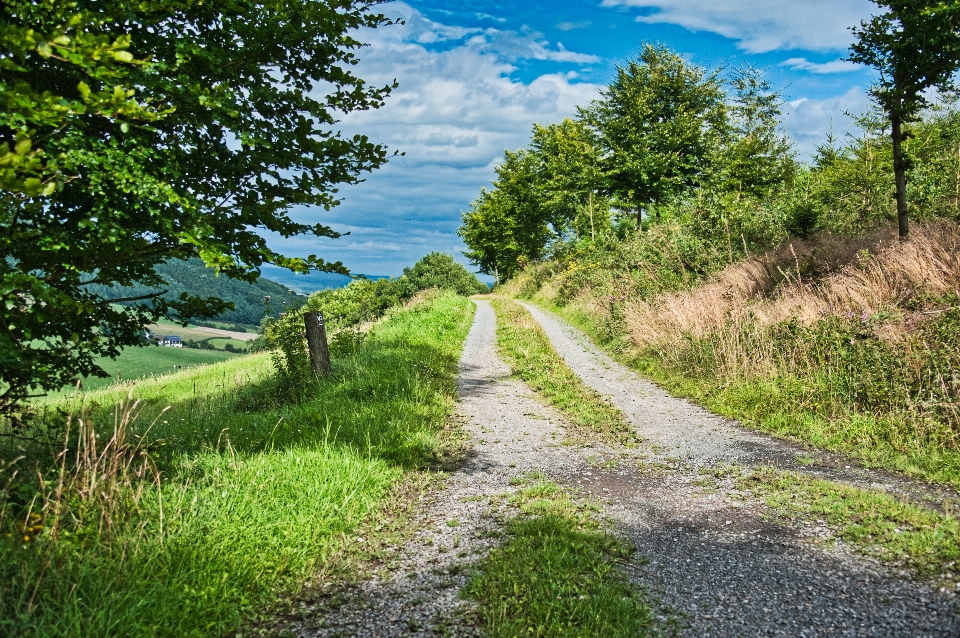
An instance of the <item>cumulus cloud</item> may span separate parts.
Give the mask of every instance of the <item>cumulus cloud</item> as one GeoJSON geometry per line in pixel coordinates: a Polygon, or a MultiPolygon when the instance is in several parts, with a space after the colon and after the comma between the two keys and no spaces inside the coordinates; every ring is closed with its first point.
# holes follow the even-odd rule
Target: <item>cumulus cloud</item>
{"type": "Polygon", "coordinates": [[[464,29],[431,21],[403,2],[389,5],[388,12],[405,20],[405,24],[361,33],[359,37],[371,45],[361,51],[357,74],[373,85],[383,85],[397,79],[400,85],[380,110],[351,113],[340,124],[345,135],[359,133],[406,154],[368,176],[365,183],[340,191],[345,203],[329,212],[303,208],[294,212],[294,217],[305,222],[323,222],[352,235],[333,241],[302,238],[289,240],[271,239],[279,248],[298,254],[317,253],[330,260],[342,260],[349,268],[372,274],[397,274],[425,253],[436,250],[458,253],[465,248],[455,233],[462,212],[494,176],[494,166],[505,148],[518,148],[527,145],[533,122],[550,123],[575,114],[576,108],[597,96],[597,86],[576,81],[576,69],[599,59],[570,50],[537,34],[490,29],[464,29]],[[566,71],[545,74],[525,83],[511,76],[522,60],[547,60],[569,65],[566,71]]]}
{"type": "Polygon", "coordinates": [[[739,47],[749,52],[758,53],[787,49],[826,50],[845,50],[853,40],[849,29],[878,10],[870,0],[807,0],[801,3],[794,0],[603,0],[603,6],[636,8],[642,11],[637,20],[642,22],[676,24],[693,31],[707,31],[737,40],[739,47]]]}
{"type": "Polygon", "coordinates": [[[786,67],[794,70],[810,72],[816,74],[824,74],[845,73],[859,70],[859,66],[848,61],[839,59],[824,63],[815,63],[801,57],[790,58],[781,63],[780,66],[786,67]]]}

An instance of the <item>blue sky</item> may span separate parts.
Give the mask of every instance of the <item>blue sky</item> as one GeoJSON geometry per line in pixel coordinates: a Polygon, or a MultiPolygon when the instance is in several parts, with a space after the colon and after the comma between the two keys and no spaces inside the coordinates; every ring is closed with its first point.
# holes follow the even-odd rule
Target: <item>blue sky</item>
{"type": "Polygon", "coordinates": [[[503,150],[526,145],[532,124],[556,122],[574,114],[576,105],[588,103],[611,77],[617,64],[634,55],[643,41],[666,44],[699,65],[711,68],[750,65],[762,69],[787,100],[784,127],[802,157],[808,157],[832,127],[836,135],[854,129],[845,112],[861,113],[870,106],[865,92],[871,81],[871,71],[842,61],[851,40],[849,28],[878,10],[869,0],[573,0],[510,2],[471,0],[458,3],[410,0],[382,5],[383,13],[404,19],[406,23],[359,34],[370,46],[360,51],[359,75],[376,84],[398,79],[400,86],[380,111],[347,114],[341,125],[345,134],[360,132],[405,154],[369,176],[363,184],[342,189],[344,203],[332,211],[297,209],[293,216],[299,220],[325,223],[351,235],[337,240],[308,238],[274,239],[271,245],[289,254],[318,254],[331,261],[341,260],[354,272],[395,275],[433,249],[452,253],[462,261],[463,245],[455,233],[463,210],[493,176],[493,169],[503,150]]]}

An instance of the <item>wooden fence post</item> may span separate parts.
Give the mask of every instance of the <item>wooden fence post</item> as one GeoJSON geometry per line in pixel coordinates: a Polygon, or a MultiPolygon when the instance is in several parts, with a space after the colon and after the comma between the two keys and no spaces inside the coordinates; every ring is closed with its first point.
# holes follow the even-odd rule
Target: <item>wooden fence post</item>
{"type": "Polygon", "coordinates": [[[304,317],[309,354],[313,371],[318,375],[327,376],[331,371],[331,366],[324,319],[322,312],[305,312],[304,317]]]}

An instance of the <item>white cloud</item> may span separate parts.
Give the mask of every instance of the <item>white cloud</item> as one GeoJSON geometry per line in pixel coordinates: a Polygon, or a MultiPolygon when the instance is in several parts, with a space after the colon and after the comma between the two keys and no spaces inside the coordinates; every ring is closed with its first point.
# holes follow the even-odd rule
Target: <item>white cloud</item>
{"type": "Polygon", "coordinates": [[[856,134],[858,130],[852,118],[847,113],[855,116],[866,112],[871,106],[870,100],[863,89],[855,87],[841,95],[823,99],[800,98],[786,103],[784,110],[784,127],[787,133],[795,143],[801,159],[808,159],[813,156],[818,146],[825,144],[831,131],[836,139],[841,142],[848,133],[856,134]]]}
{"type": "Polygon", "coordinates": [[[781,63],[780,66],[787,67],[794,70],[810,72],[816,74],[824,74],[845,73],[859,70],[859,66],[845,60],[839,59],[824,63],[815,63],[801,57],[790,58],[781,63]]]}
{"type": "Polygon", "coordinates": [[[577,82],[573,70],[546,74],[525,82],[510,77],[522,60],[549,60],[579,67],[599,60],[546,41],[538,34],[509,32],[495,29],[460,29],[431,21],[404,3],[390,4],[387,11],[405,20],[406,24],[361,33],[359,37],[371,45],[359,51],[358,75],[373,85],[384,85],[396,78],[400,84],[380,110],[351,113],[342,119],[343,134],[363,133],[372,140],[407,153],[366,177],[366,183],[342,189],[343,205],[328,212],[305,209],[296,211],[295,218],[304,222],[329,224],[339,230],[353,230],[350,236],[316,245],[310,238],[271,239],[271,243],[297,254],[317,253],[331,261],[341,260],[351,269],[372,274],[396,274],[432,249],[457,253],[465,248],[456,233],[461,213],[494,176],[493,168],[505,149],[526,146],[534,122],[555,122],[575,114],[576,108],[597,96],[597,85],[577,82]],[[442,40],[447,43],[438,49],[431,45],[442,40]]]}
{"type": "Polygon", "coordinates": [[[738,41],[738,46],[748,52],[759,53],[782,49],[837,50],[846,49],[853,40],[849,28],[877,11],[877,6],[867,0],[603,0],[603,6],[619,6],[641,9],[645,12],[636,19],[641,22],[677,24],[691,30],[712,32],[738,41]]]}

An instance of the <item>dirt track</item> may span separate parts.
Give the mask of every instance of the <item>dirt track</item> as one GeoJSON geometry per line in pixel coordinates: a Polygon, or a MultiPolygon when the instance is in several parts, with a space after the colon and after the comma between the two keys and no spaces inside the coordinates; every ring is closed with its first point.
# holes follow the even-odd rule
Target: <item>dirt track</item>
{"type": "MultiPolygon", "coordinates": [[[[960,626],[954,598],[857,556],[832,542],[817,546],[825,537],[825,528],[786,527],[769,521],[758,506],[744,505],[719,491],[698,488],[699,470],[721,463],[774,465],[808,471],[797,462],[798,448],[738,427],[687,402],[673,398],[597,351],[579,333],[540,309],[529,307],[563,357],[584,382],[613,399],[647,442],[638,449],[561,446],[564,424],[561,415],[539,403],[529,389],[512,378],[496,354],[495,317],[489,303],[479,300],[477,316],[461,358],[458,417],[473,440],[473,453],[416,521],[416,540],[398,550],[385,576],[331,594],[309,609],[294,633],[300,636],[377,636],[476,635],[468,604],[457,595],[472,565],[494,542],[504,514],[503,495],[513,490],[508,479],[536,469],[600,502],[613,531],[638,547],[634,561],[622,565],[627,574],[684,619],[686,636],[959,636],[960,626]]],[[[811,470],[841,480],[910,493],[911,484],[884,475],[845,467],[838,457],[823,455],[811,470]]]]}

